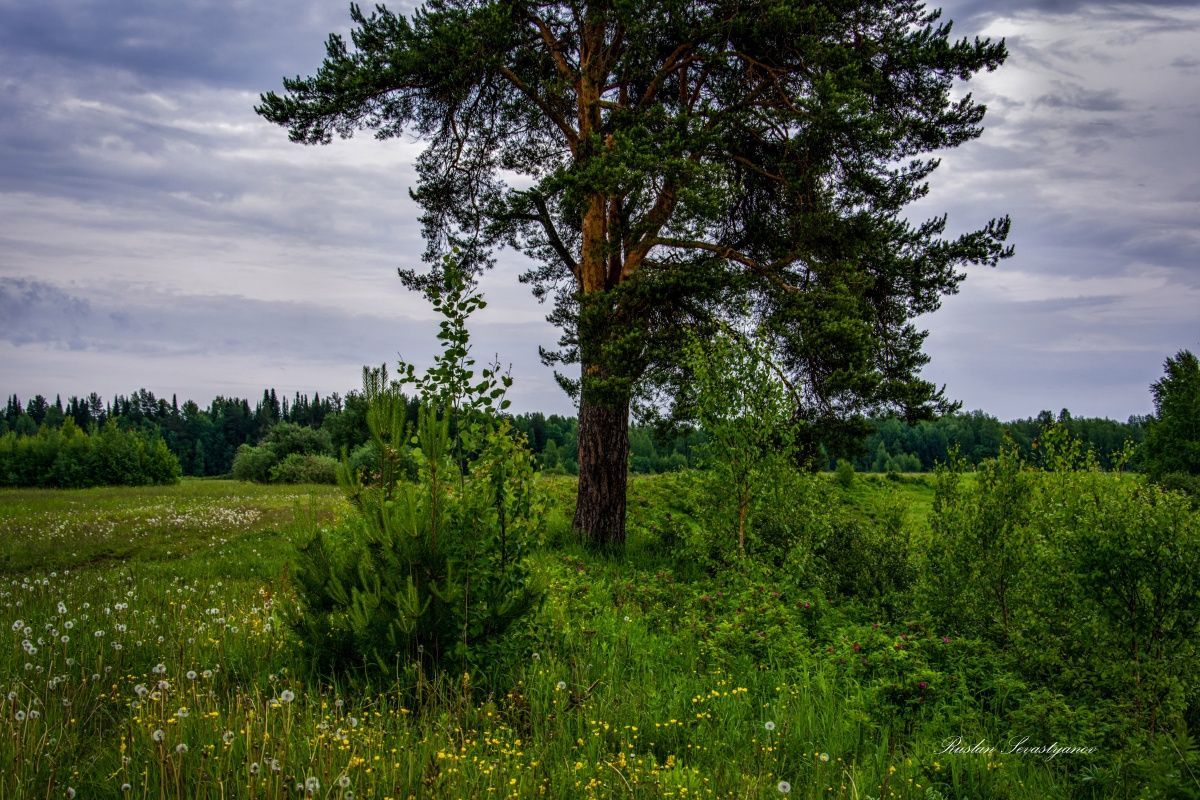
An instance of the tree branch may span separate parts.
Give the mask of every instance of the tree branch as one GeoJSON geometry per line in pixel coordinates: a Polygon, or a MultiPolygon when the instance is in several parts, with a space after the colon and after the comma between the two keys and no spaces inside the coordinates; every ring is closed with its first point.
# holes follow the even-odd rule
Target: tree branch
{"type": "Polygon", "coordinates": [[[546,233],[549,244],[569,268],[578,281],[580,278],[580,267],[568,249],[562,241],[554,225],[544,198],[539,194],[532,192],[530,196],[538,212],[538,219],[546,233]]]}
{"type": "Polygon", "coordinates": [[[552,57],[560,76],[572,83],[578,81],[578,74],[572,69],[565,56],[562,44],[554,35],[546,22],[534,14],[527,11],[526,16],[538,30],[552,57]]]}
{"type": "Polygon", "coordinates": [[[557,126],[564,135],[573,155],[577,150],[579,139],[578,133],[569,125],[564,117],[558,113],[539,95],[508,67],[503,66],[499,68],[499,73],[532,102],[557,126]]]}
{"type": "MultiPolygon", "coordinates": [[[[663,64],[650,82],[637,107],[642,110],[650,103],[658,91],[666,77],[681,66],[680,59],[695,46],[695,41],[688,41],[678,46],[666,59],[663,64]]],[[[688,58],[685,63],[690,63],[694,59],[688,58]]]]}

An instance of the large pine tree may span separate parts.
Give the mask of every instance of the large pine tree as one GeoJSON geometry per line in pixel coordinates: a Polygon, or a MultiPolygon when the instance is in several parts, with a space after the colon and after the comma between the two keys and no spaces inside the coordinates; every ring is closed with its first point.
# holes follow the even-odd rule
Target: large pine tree
{"type": "Polygon", "coordinates": [[[369,15],[352,5],[352,45],[332,34],[316,76],[284,80],[284,94],[263,94],[259,114],[287,128],[293,141],[318,145],[365,128],[384,139],[410,132],[430,142],[418,162],[419,182],[413,193],[423,208],[429,263],[452,246],[470,269],[487,267],[495,247],[506,244],[528,253],[535,265],[523,278],[557,303],[551,317],[564,331],[561,350],[544,355],[552,363],[580,362],[579,377],[560,381],[580,395],[579,486],[575,524],[597,545],[623,544],[630,402],[642,388],[671,382],[682,331],[741,320],[766,325],[779,361],[805,399],[803,426],[818,431],[827,422],[887,407],[918,417],[941,404],[941,393],[919,376],[924,335],[911,322],[956,288],[964,264],[993,263],[1006,255],[1007,217],[958,238],[944,239],[945,217],[911,225],[901,212],[924,193],[937,160],[925,155],[979,137],[984,108],[968,97],[951,99],[952,83],[1003,63],[1003,42],[950,40],[950,26],[915,0],[578,0],[552,3],[511,0],[432,0],[408,18],[379,7],[369,15]]]}

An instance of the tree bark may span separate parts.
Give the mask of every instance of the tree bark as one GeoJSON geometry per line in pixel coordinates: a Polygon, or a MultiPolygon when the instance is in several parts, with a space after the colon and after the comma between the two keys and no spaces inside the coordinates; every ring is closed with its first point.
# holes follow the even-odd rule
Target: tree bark
{"type": "Polygon", "coordinates": [[[625,525],[627,474],[629,446],[628,431],[629,401],[605,404],[589,398],[586,391],[581,395],[578,443],[579,480],[573,528],[585,537],[589,545],[597,549],[622,549],[625,543],[625,525]]]}

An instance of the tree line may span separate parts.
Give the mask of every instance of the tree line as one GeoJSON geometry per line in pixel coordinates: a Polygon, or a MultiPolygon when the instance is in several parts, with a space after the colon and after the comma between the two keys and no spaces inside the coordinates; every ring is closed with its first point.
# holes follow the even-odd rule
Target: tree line
{"type": "MultiPolygon", "coordinates": [[[[273,447],[273,460],[261,451],[246,458],[244,476],[264,480],[278,463],[293,454],[337,458],[344,452],[363,465],[371,460],[366,399],[361,391],[325,395],[296,393],[290,398],[268,388],[253,405],[245,398],[217,396],[205,409],[192,400],[180,404],[174,396],[168,402],[146,389],[105,400],[95,393],[50,401],[40,393],[23,404],[15,394],[8,396],[0,422],[0,435],[32,436],[42,429],[59,430],[68,419],[77,431],[102,430],[111,423],[118,430],[160,436],[185,475],[203,477],[237,474],[233,466],[241,448],[273,447]],[[305,437],[303,429],[318,434],[305,437]]],[[[1108,469],[1127,441],[1139,448],[1145,440],[1149,417],[1133,415],[1123,422],[1109,419],[1074,417],[1065,409],[1056,414],[1046,410],[1033,417],[1005,422],[982,411],[947,414],[911,425],[896,416],[869,419],[869,433],[844,453],[821,449],[815,468],[832,470],[841,457],[863,472],[925,472],[947,462],[953,449],[970,465],[998,456],[1005,439],[1011,440],[1025,459],[1036,460],[1039,435],[1050,424],[1060,422],[1108,469]]],[[[635,474],[655,474],[703,466],[709,436],[696,425],[666,429],[649,425],[633,425],[629,434],[629,471],[635,474]]],[[[579,422],[575,416],[532,412],[512,416],[512,428],[524,434],[542,472],[577,475],[579,422]]],[[[417,397],[405,397],[405,420],[416,426],[418,405],[417,397]]],[[[1132,467],[1142,467],[1136,456],[1132,467]]]]}

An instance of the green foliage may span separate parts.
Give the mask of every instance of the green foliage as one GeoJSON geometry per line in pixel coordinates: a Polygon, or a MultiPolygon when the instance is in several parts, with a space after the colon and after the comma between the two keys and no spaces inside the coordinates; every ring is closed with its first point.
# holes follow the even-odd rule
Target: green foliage
{"type": "Polygon", "coordinates": [[[1147,470],[1154,479],[1166,481],[1176,487],[1195,490],[1195,476],[1200,476],[1200,359],[1185,349],[1164,363],[1164,376],[1151,387],[1156,412],[1148,427],[1145,446],[1145,459],[1147,470]],[[1192,481],[1181,476],[1194,476],[1192,481]]]}
{"type": "Polygon", "coordinates": [[[1196,642],[1200,631],[1200,520],[1182,497],[1160,491],[1127,474],[1105,473],[1062,428],[1053,428],[1043,438],[1043,470],[1030,469],[1011,448],[966,476],[960,461],[940,471],[931,525],[933,534],[925,549],[919,605],[937,627],[989,642],[1023,679],[1064,697],[1068,706],[1088,706],[1096,712],[1096,723],[1087,733],[1116,747],[1121,737],[1143,737],[1174,728],[1197,712],[1200,695],[1192,677],[1200,667],[1196,642]]]}
{"type": "Polygon", "coordinates": [[[347,671],[400,675],[420,682],[427,673],[481,671],[493,682],[500,681],[512,649],[510,631],[540,602],[541,594],[531,582],[524,558],[537,532],[542,505],[536,489],[533,457],[508,422],[493,414],[509,404],[503,395],[511,380],[491,366],[475,380],[466,325],[468,315],[484,305],[452,263],[446,261],[443,282],[426,293],[445,320],[438,336],[445,349],[425,375],[418,379],[411,365],[401,364],[401,383],[388,383],[385,369],[364,371],[364,394],[368,399],[367,421],[379,459],[380,479],[375,485],[363,484],[362,473],[344,461],[340,476],[357,513],[338,528],[316,534],[300,548],[296,580],[299,608],[292,620],[311,665],[322,673],[347,671]],[[402,382],[416,383],[422,396],[415,436],[405,421],[402,382]],[[416,482],[407,481],[405,464],[416,464],[416,482]]]}
{"type": "Polygon", "coordinates": [[[238,480],[251,481],[261,483],[269,482],[271,469],[275,466],[277,459],[273,451],[266,447],[255,447],[248,444],[243,444],[238,448],[232,464],[231,471],[232,477],[238,480]]]}
{"type": "Polygon", "coordinates": [[[244,444],[239,447],[232,463],[231,472],[234,479],[258,482],[293,483],[337,483],[337,461],[331,457],[332,445],[330,434],[325,430],[306,427],[287,422],[279,422],[272,427],[258,446],[244,444]]]}
{"type": "Polygon", "coordinates": [[[731,539],[740,554],[746,554],[751,510],[758,498],[794,470],[795,444],[794,436],[797,408],[791,388],[774,368],[766,342],[760,337],[746,337],[731,331],[711,338],[702,345],[697,339],[689,340],[685,355],[693,380],[695,415],[708,436],[706,465],[710,468],[714,490],[711,496],[722,501],[731,539]]]}
{"type": "Polygon", "coordinates": [[[281,460],[293,454],[308,455],[333,455],[331,436],[329,432],[288,422],[280,422],[269,429],[260,446],[269,447],[277,459],[281,460]]]}
{"type": "Polygon", "coordinates": [[[849,489],[853,486],[855,478],[855,470],[853,464],[845,459],[838,459],[835,470],[835,482],[844,489],[849,489]]]}
{"type": "Polygon", "coordinates": [[[336,484],[339,462],[331,456],[311,454],[291,453],[270,468],[269,477],[271,483],[313,483],[336,484]]]}
{"type": "MultiPolygon", "coordinates": [[[[1132,474],[1100,472],[1057,433],[1039,467],[1003,467],[1029,483],[1024,524],[1052,544],[1036,614],[1018,613],[1006,644],[991,618],[974,631],[950,629],[937,619],[937,600],[898,582],[888,603],[874,583],[898,562],[871,549],[887,545],[898,555],[910,536],[923,557],[934,540],[924,523],[931,486],[860,475],[848,491],[826,476],[802,475],[763,502],[786,502],[772,528],[795,538],[796,551],[777,564],[774,551],[754,547],[736,566],[704,560],[699,544],[712,521],[705,476],[690,472],[631,478],[629,558],[613,560],[572,544],[568,530],[528,554],[529,579],[549,589],[520,635],[479,646],[504,661],[481,693],[457,673],[429,681],[419,706],[399,681],[357,682],[310,674],[283,612],[292,604],[289,542],[305,543],[324,525],[329,558],[340,565],[351,548],[342,523],[360,519],[339,491],[319,486],[298,510],[294,487],[186,480],[174,486],[71,491],[6,488],[0,496],[0,635],[8,638],[0,653],[0,797],[111,797],[202,798],[222,784],[236,796],[295,797],[311,777],[325,797],[671,797],[780,797],[779,781],[790,783],[789,798],[970,798],[1116,800],[1195,797],[1198,787],[1196,634],[1187,628],[1196,514],[1132,474]],[[953,736],[1007,750],[1010,742],[1097,748],[1095,753],[970,755],[941,752],[953,736]],[[1136,617],[1129,615],[1127,586],[1142,587],[1136,617]]],[[[569,529],[574,483],[564,475],[534,481],[552,497],[555,529],[569,529]]],[[[443,458],[451,506],[463,499],[459,476],[451,457],[443,458]]],[[[959,475],[964,508],[980,492],[973,471],[959,475]]],[[[428,498],[426,482],[398,485],[428,498]]],[[[728,556],[728,530],[714,525],[728,556]]]]}
{"type": "Polygon", "coordinates": [[[120,485],[130,486],[175,483],[180,475],[180,464],[157,433],[120,430],[112,420],[100,429],[87,433],[79,429],[70,417],[57,428],[45,425],[31,436],[13,432],[0,436],[0,486],[25,486],[71,488],[120,485]]]}

